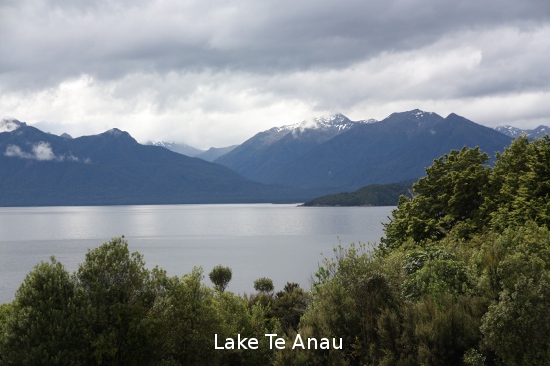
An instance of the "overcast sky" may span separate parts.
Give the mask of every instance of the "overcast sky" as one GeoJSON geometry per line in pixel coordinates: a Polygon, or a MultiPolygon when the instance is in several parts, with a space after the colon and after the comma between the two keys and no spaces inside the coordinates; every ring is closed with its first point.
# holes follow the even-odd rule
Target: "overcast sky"
{"type": "Polygon", "coordinates": [[[373,118],[382,119],[391,113],[418,108],[445,116],[453,112],[489,127],[505,124],[528,128],[550,123],[550,0],[359,0],[195,0],[133,0],[123,1],[89,0],[0,0],[0,117],[12,117],[53,133],[67,132],[74,136],[99,133],[114,127],[127,131],[141,142],[151,139],[163,139],[187,143],[200,148],[217,147],[240,143],[261,130],[338,112],[354,120],[373,118]]]}

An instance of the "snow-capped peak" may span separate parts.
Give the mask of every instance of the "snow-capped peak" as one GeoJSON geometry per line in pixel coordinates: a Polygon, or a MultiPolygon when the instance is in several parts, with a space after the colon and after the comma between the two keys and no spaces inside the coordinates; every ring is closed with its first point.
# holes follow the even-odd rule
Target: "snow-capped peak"
{"type": "Polygon", "coordinates": [[[417,109],[413,111],[416,118],[421,118],[425,116],[423,115],[431,115],[434,113],[432,112],[428,112],[417,109]]]}
{"type": "Polygon", "coordinates": [[[519,128],[508,125],[503,125],[505,126],[498,126],[494,128],[495,130],[504,134],[511,137],[515,137],[519,136],[523,134],[529,134],[529,132],[525,130],[523,130],[519,128]]]}
{"type": "Polygon", "coordinates": [[[495,130],[513,138],[523,135],[527,136],[529,139],[540,138],[544,137],[547,133],[547,130],[550,130],[550,127],[542,125],[534,129],[523,129],[515,127],[508,125],[504,125],[502,126],[498,126],[494,128],[495,130]]]}
{"type": "Polygon", "coordinates": [[[356,121],[359,123],[370,124],[379,122],[378,120],[374,119],[370,118],[372,119],[362,120],[356,121]]]}
{"type": "Polygon", "coordinates": [[[190,148],[194,149],[195,148],[183,142],[177,142],[162,140],[151,140],[146,143],[148,145],[159,146],[164,147],[168,149],[179,148],[190,148]]]}
{"type": "Polygon", "coordinates": [[[193,157],[203,152],[205,150],[198,149],[185,143],[181,142],[177,142],[162,140],[150,140],[145,144],[148,145],[159,146],[181,154],[193,157]]]}
{"type": "MultiPolygon", "coordinates": [[[[276,132],[287,131],[303,130],[308,129],[335,129],[339,131],[345,130],[351,128],[355,122],[350,121],[348,118],[341,114],[337,114],[330,116],[324,116],[302,121],[298,123],[290,125],[286,125],[279,127],[275,128],[276,132]]],[[[360,124],[364,121],[359,121],[360,124]]]]}
{"type": "Polygon", "coordinates": [[[160,146],[164,147],[171,146],[175,144],[176,143],[162,140],[152,140],[147,143],[147,144],[155,146],[160,146]]]}

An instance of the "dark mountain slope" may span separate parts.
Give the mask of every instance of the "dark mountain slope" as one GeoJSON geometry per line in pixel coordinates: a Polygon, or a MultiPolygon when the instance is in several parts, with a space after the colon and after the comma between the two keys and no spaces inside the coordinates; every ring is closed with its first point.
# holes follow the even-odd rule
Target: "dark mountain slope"
{"type": "Polygon", "coordinates": [[[335,137],[312,150],[299,159],[278,170],[274,171],[270,183],[284,184],[310,188],[326,188],[335,191],[351,191],[366,185],[376,183],[388,183],[421,177],[425,173],[424,169],[432,164],[433,160],[454,149],[459,149],[465,146],[471,147],[480,146],[482,150],[492,155],[497,151],[502,151],[512,139],[491,129],[474,123],[455,114],[450,115],[444,119],[436,114],[415,110],[409,112],[395,113],[379,123],[360,125],[335,137]]]}
{"type": "Polygon", "coordinates": [[[329,117],[323,117],[289,126],[275,127],[257,134],[230,152],[218,158],[214,162],[228,167],[253,180],[261,182],[267,182],[273,180],[273,171],[285,166],[321,144],[350,129],[364,121],[354,122],[340,114],[329,117]]]}
{"type": "Polygon", "coordinates": [[[128,133],[114,129],[98,135],[67,139],[45,133],[35,128],[22,125],[14,131],[0,133],[0,205],[4,206],[145,204],[252,202],[300,201],[310,196],[302,191],[286,187],[277,187],[253,182],[222,166],[172,152],[162,147],[139,145],[128,133]]]}

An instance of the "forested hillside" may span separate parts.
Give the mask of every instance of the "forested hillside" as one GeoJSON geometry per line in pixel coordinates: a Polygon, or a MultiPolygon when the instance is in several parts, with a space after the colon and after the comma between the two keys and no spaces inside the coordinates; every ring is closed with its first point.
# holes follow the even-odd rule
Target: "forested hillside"
{"type": "Polygon", "coordinates": [[[477,148],[451,151],[435,161],[413,188],[413,198],[402,196],[385,229],[385,236],[378,246],[353,245],[335,248],[334,257],[325,259],[309,292],[289,282],[280,292],[274,292],[273,284],[268,278],[260,278],[254,283],[257,293],[247,297],[223,291],[231,277],[230,269],[218,267],[209,273],[215,287],[202,285],[203,273],[199,268],[182,277],[169,277],[160,269],[147,270],[139,253],[130,254],[125,239],[117,238],[89,252],[77,271],[71,276],[56,259],[37,265],[21,286],[14,301],[0,307],[0,365],[68,364],[73,365],[474,365],[550,365],[550,158],[550,138],[530,140],[521,136],[496,158],[494,166],[487,165],[489,157],[477,148]],[[252,338],[259,339],[255,349],[248,341],[252,338]],[[248,338],[240,347],[237,338],[248,338]]]}
{"type": "Polygon", "coordinates": [[[313,199],[304,203],[303,206],[392,206],[396,205],[401,195],[407,195],[411,189],[410,185],[405,182],[401,183],[385,184],[372,184],[361,188],[353,192],[346,192],[327,195],[313,199]]]}

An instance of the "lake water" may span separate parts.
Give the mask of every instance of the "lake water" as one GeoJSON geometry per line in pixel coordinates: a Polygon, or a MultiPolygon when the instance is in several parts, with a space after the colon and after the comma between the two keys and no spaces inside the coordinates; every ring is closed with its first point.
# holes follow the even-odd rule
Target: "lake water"
{"type": "Polygon", "coordinates": [[[227,290],[239,293],[253,292],[253,281],[263,276],[274,280],[275,290],[281,290],[287,281],[296,282],[306,289],[311,287],[311,277],[325,256],[332,257],[332,249],[339,244],[378,242],[383,233],[381,221],[386,221],[394,207],[299,207],[292,205],[251,204],[226,204],[222,205],[163,205],[133,206],[0,208],[0,303],[11,301],[27,273],[40,261],[48,261],[52,254],[71,272],[78,268],[87,251],[116,236],[126,235],[131,250],[142,253],[149,269],[158,264],[171,275],[182,275],[189,272],[194,266],[203,266],[206,283],[210,284],[207,275],[214,266],[220,264],[231,267],[234,274],[227,290]]]}

